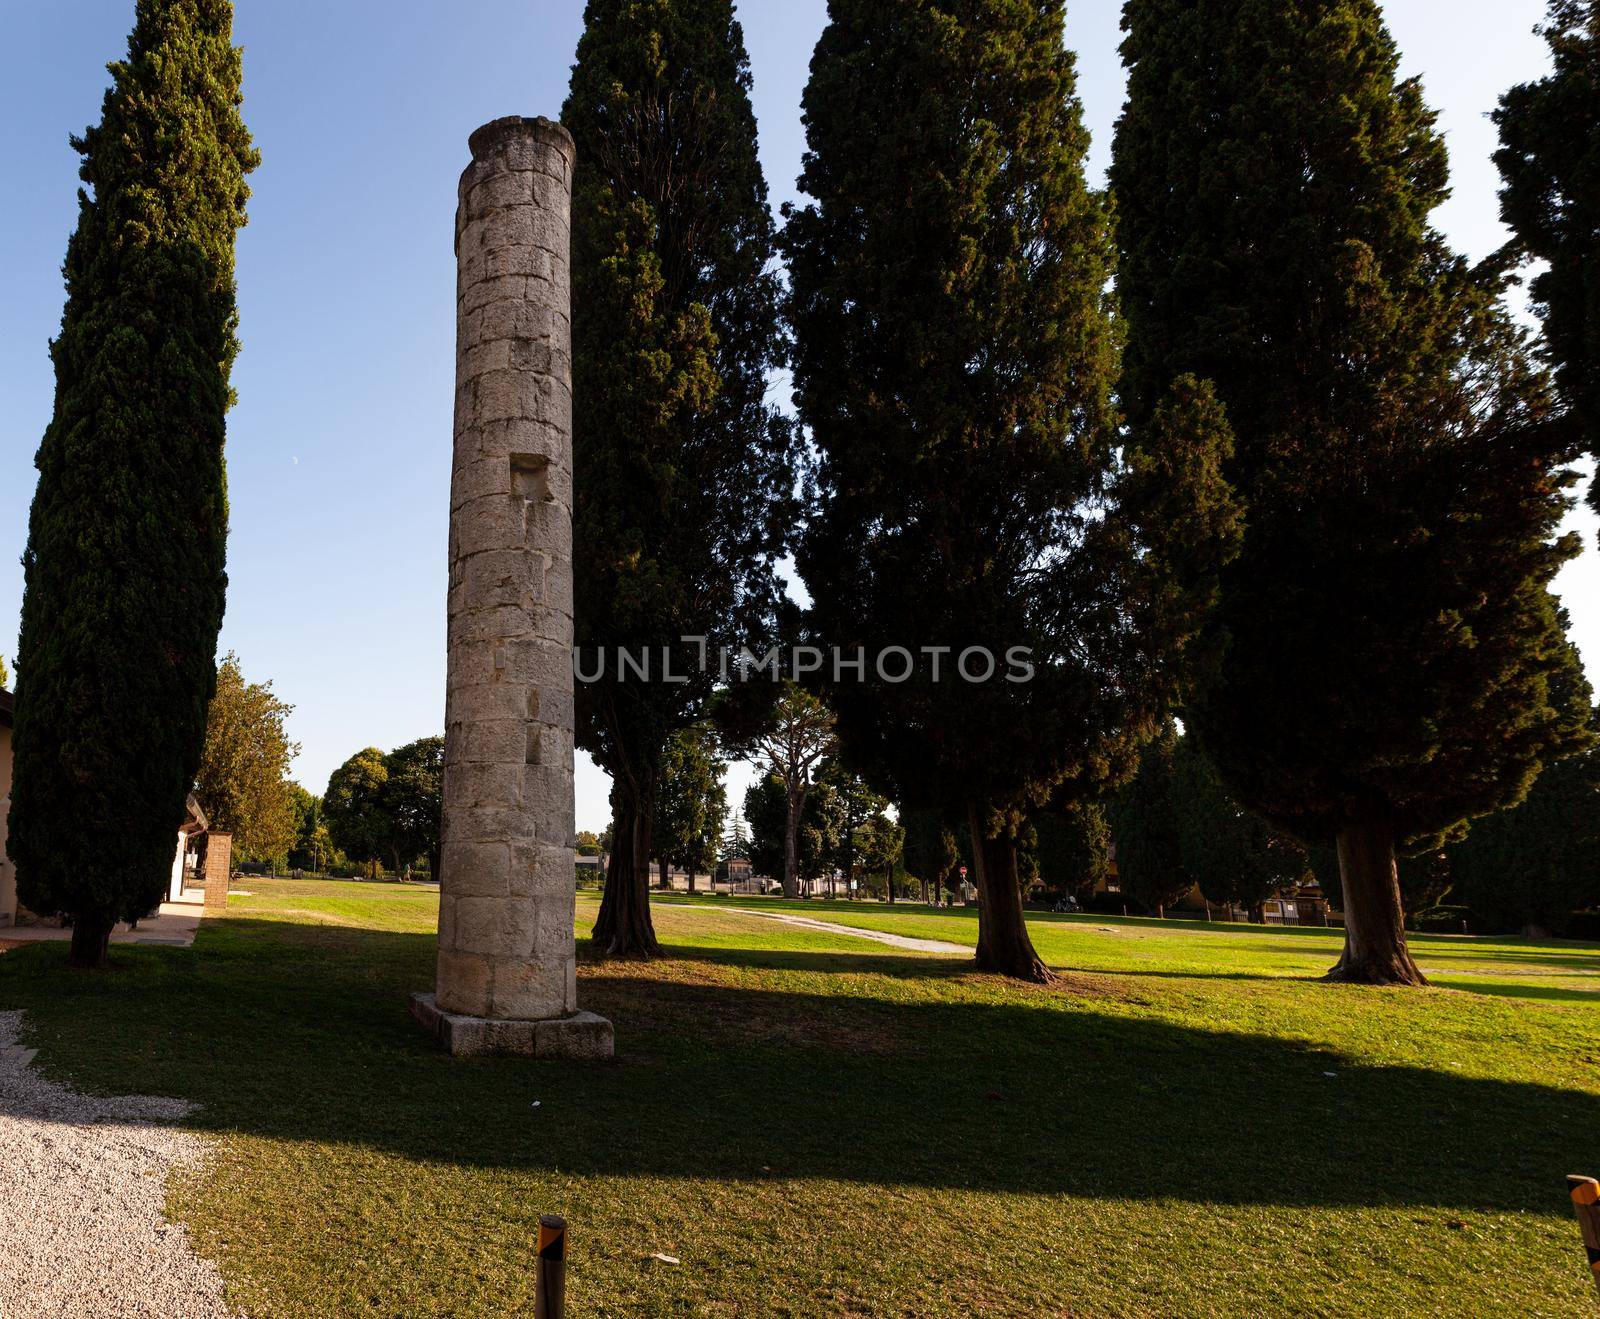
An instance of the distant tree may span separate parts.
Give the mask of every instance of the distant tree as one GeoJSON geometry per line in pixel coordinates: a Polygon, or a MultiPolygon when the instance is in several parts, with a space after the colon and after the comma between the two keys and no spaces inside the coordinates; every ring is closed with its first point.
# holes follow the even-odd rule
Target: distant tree
{"type": "Polygon", "coordinates": [[[860,843],[859,834],[869,821],[885,812],[889,805],[888,799],[877,793],[858,775],[848,768],[837,755],[830,755],[819,766],[816,777],[818,782],[826,784],[835,794],[841,811],[840,845],[832,864],[844,875],[846,882],[853,877],[859,858],[860,843]]]}
{"type": "Polygon", "coordinates": [[[409,861],[426,856],[432,878],[439,879],[442,820],[442,778],[444,738],[435,736],[418,740],[394,750],[383,759],[387,775],[379,800],[387,821],[387,846],[398,875],[409,861]]]}
{"type": "Polygon", "coordinates": [[[583,830],[576,833],[575,844],[576,855],[591,857],[599,856],[603,851],[600,836],[589,830],[583,830]]]}
{"type": "MultiPolygon", "coordinates": [[[[805,815],[808,798],[814,790],[813,774],[818,765],[835,751],[834,715],[827,706],[793,682],[785,682],[765,728],[754,736],[744,750],[783,785],[786,803],[785,849],[780,869],[785,897],[793,898],[799,895],[799,881],[804,878],[799,835],[805,815]]],[[[746,806],[746,818],[753,831],[758,827],[746,806]]]]}
{"type": "Polygon", "coordinates": [[[194,789],[213,829],[233,834],[234,856],[243,861],[285,860],[296,839],[294,804],[287,772],[300,747],[288,739],[284,723],[294,708],[276,697],[271,682],[247,683],[237,656],[230,652],[218,667],[215,692],[209,708],[204,749],[194,789]]]}
{"type": "Polygon", "coordinates": [[[859,827],[859,855],[863,872],[883,876],[885,897],[892,904],[895,900],[894,874],[903,857],[906,830],[883,811],[877,811],[859,827]]]}
{"type": "Polygon", "coordinates": [[[1039,881],[1049,891],[1086,899],[1109,877],[1111,830],[1104,806],[1097,802],[1077,802],[1061,810],[1040,809],[1031,813],[1028,818],[1034,832],[1033,859],[1039,881]]]}
{"type": "MultiPolygon", "coordinates": [[[[1469,907],[1482,925],[1495,931],[1539,930],[1560,935],[1570,926],[1574,913],[1600,905],[1600,748],[1592,748],[1546,767],[1522,804],[1475,822],[1468,837],[1451,845],[1444,863],[1455,900],[1469,907]]],[[[1587,712],[1589,727],[1600,733],[1600,710],[1593,708],[1594,693],[1581,669],[1576,666],[1554,696],[1562,704],[1587,712]]]]}
{"type": "Polygon", "coordinates": [[[1486,931],[1561,935],[1569,931],[1575,913],[1600,907],[1600,751],[1591,750],[1546,767],[1522,804],[1476,822],[1467,838],[1448,849],[1455,901],[1468,907],[1486,931]]]}
{"type": "Polygon", "coordinates": [[[1113,404],[1119,330],[1107,291],[1113,266],[1109,208],[1084,177],[1088,144],[1060,0],[960,0],[939,4],[833,0],[803,98],[808,147],[799,188],[814,201],[793,213],[784,232],[791,270],[797,406],[818,450],[818,504],[796,559],[814,603],[810,621],[821,642],[866,655],[866,672],[829,688],[850,759],[898,803],[966,820],[977,842],[980,968],[1046,981],[1023,916],[1017,845],[1027,812],[1048,800],[1092,800],[1125,777],[1173,696],[1233,520],[1214,475],[1227,435],[1221,417],[1198,386],[1175,406],[1165,444],[1125,452],[1113,404]],[[1031,658],[1031,681],[1017,681],[1008,660],[1021,650],[1031,658]],[[904,676],[897,648],[921,657],[904,676]],[[955,672],[964,653],[976,682],[955,672]]]}
{"type": "Polygon", "coordinates": [[[672,863],[683,865],[692,892],[697,872],[710,872],[715,865],[727,808],[727,792],[722,780],[725,767],[718,758],[718,742],[710,725],[701,723],[679,731],[668,742],[664,757],[654,836],[659,859],[662,888],[668,888],[672,863]]]}
{"type": "Polygon", "coordinates": [[[35,910],[72,916],[71,962],[102,967],[113,924],[142,916],[157,904],[170,876],[174,842],[202,756],[226,586],[227,503],[223,451],[237,328],[233,242],[245,220],[246,176],[259,162],[241,115],[241,56],[232,42],[233,5],[225,0],[140,0],[125,59],[112,64],[100,122],[72,142],[81,157],[77,224],[63,265],[68,294],[59,334],[50,347],[56,375],[54,411],[34,462],[39,471],[25,552],[18,667],[30,675],[17,694],[9,842],[21,901],[35,910]]]}
{"type": "Polygon", "coordinates": [[[1519,800],[1543,763],[1572,751],[1586,736],[1547,695],[1566,659],[1549,584],[1578,542],[1558,535],[1577,441],[1500,303],[1501,276],[1456,257],[1428,218],[1449,191],[1446,148],[1418,82],[1399,78],[1399,55],[1375,0],[1263,5],[1252,0],[1128,0],[1124,20],[1129,99],[1117,128],[1111,173],[1122,251],[1117,282],[1128,339],[1120,396],[1133,442],[1146,448],[1175,378],[1209,381],[1235,439],[1224,473],[1245,507],[1244,548],[1225,573],[1213,630],[1228,659],[1184,704],[1184,716],[1238,800],[1306,843],[1337,843],[1344,878],[1345,948],[1331,980],[1412,985],[1424,981],[1406,947],[1396,855],[1435,850],[1468,820],[1519,800]]]}
{"type": "Polygon", "coordinates": [[[1264,903],[1306,880],[1311,870],[1305,847],[1238,803],[1227,791],[1194,735],[1180,737],[1175,753],[1176,806],[1186,870],[1210,903],[1245,908],[1258,923],[1264,920],[1264,903]]]}
{"type": "Polygon", "coordinates": [[[9,688],[11,680],[5,664],[4,657],[0,655],[0,688],[9,688]]]}
{"type": "Polygon", "coordinates": [[[323,799],[323,816],[331,838],[337,847],[366,868],[369,877],[376,878],[379,858],[392,852],[392,822],[384,799],[389,773],[386,757],[377,748],[369,747],[355,754],[333,772],[323,799]]]}
{"type": "Polygon", "coordinates": [[[743,807],[739,806],[732,811],[723,842],[723,859],[749,858],[750,842],[750,835],[743,807]]]}
{"type": "Polygon", "coordinates": [[[1116,843],[1119,884],[1124,893],[1141,906],[1158,914],[1193,890],[1197,878],[1190,868],[1184,817],[1180,799],[1179,750],[1180,735],[1171,722],[1143,749],[1137,773],[1115,798],[1109,815],[1116,843]]]}
{"type": "Polygon", "coordinates": [[[291,816],[294,827],[294,841],[289,850],[288,863],[294,869],[318,871],[332,849],[331,839],[326,839],[326,831],[321,822],[322,800],[293,780],[287,784],[291,816]],[[326,840],[319,853],[319,830],[326,840]]]}
{"type": "Polygon", "coordinates": [[[572,236],[574,423],[575,637],[582,652],[669,655],[677,681],[640,681],[609,663],[600,679],[578,683],[577,740],[613,778],[615,841],[593,943],[599,954],[648,957],[658,951],[649,911],[648,888],[662,756],[671,733],[703,717],[713,688],[699,647],[751,645],[770,633],[781,592],[773,565],[783,549],[794,508],[790,426],[768,399],[768,376],[783,356],[773,226],[758,155],[747,54],[731,0],[589,0],[562,120],[576,140],[572,236]]]}
{"type": "Polygon", "coordinates": [[[795,879],[793,894],[785,887],[785,896],[799,896],[800,883],[821,878],[838,847],[841,813],[836,797],[826,785],[814,785],[805,795],[798,827],[790,832],[790,796],[782,779],[770,773],[759,778],[746,790],[743,815],[750,832],[748,856],[755,873],[771,876],[781,875],[788,860],[793,859],[795,879]]]}
{"type": "MultiPolygon", "coordinates": [[[[1543,33],[1553,55],[1553,72],[1546,78],[1510,89],[1495,114],[1503,147],[1494,155],[1505,185],[1501,193],[1501,216],[1514,235],[1508,253],[1513,259],[1542,261],[1546,267],[1530,281],[1533,302],[1544,324],[1544,353],[1553,366],[1562,399],[1577,417],[1590,451],[1600,456],[1600,4],[1593,0],[1552,0],[1543,33]]],[[[1591,491],[1591,501],[1600,509],[1599,481],[1591,491]]]]}
{"type": "Polygon", "coordinates": [[[936,811],[927,808],[911,809],[900,807],[899,816],[906,830],[903,857],[906,870],[923,884],[923,899],[932,900],[948,885],[960,861],[954,833],[936,811]]]}

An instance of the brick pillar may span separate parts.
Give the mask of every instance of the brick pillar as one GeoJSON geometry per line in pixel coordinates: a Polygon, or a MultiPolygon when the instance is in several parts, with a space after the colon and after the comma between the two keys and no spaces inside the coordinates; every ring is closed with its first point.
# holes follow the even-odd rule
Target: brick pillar
{"type": "Polygon", "coordinates": [[[208,910],[220,910],[225,908],[231,873],[232,833],[208,832],[205,837],[203,860],[204,907],[208,910]]]}
{"type": "Polygon", "coordinates": [[[571,389],[569,216],[574,145],[567,131],[548,120],[513,117],[493,121],[471,135],[472,162],[460,179],[456,225],[458,276],[457,375],[450,531],[445,761],[437,994],[417,997],[415,1011],[453,1051],[606,1057],[611,1051],[611,1025],[577,1010],[574,949],[571,389]]]}

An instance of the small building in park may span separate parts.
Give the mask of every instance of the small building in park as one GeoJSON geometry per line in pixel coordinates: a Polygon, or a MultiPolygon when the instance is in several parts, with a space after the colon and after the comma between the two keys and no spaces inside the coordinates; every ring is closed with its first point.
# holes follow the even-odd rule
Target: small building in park
{"type": "Polygon", "coordinates": [[[205,905],[209,907],[225,906],[227,889],[232,869],[232,834],[212,830],[204,811],[192,792],[186,799],[186,818],[178,833],[173,866],[165,900],[169,902],[194,901],[203,892],[205,905]]]}

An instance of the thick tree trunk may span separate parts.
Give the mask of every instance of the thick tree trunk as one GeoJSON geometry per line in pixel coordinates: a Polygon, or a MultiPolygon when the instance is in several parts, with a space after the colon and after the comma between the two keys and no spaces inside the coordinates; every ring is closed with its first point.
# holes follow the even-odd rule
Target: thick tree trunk
{"type": "Polygon", "coordinates": [[[1024,919],[1014,837],[1006,829],[994,838],[985,837],[984,821],[988,811],[975,805],[968,810],[979,899],[979,934],[976,960],[977,968],[1036,983],[1050,983],[1054,978],[1035,951],[1024,919]]]}
{"type": "Polygon", "coordinates": [[[655,774],[637,774],[632,785],[619,775],[613,793],[613,848],[600,910],[595,926],[592,947],[599,957],[649,959],[662,954],[654,931],[649,902],[651,866],[651,826],[654,818],[656,786],[655,774]]]}
{"type": "Polygon", "coordinates": [[[69,965],[89,969],[98,969],[104,967],[107,961],[110,934],[112,930],[112,923],[89,917],[74,918],[68,957],[69,965]]]}
{"type": "Polygon", "coordinates": [[[895,897],[893,885],[893,866],[887,867],[885,872],[887,901],[892,906],[895,901],[895,897]]]}
{"type": "Polygon", "coordinates": [[[670,861],[665,857],[661,857],[658,862],[659,886],[663,891],[671,890],[670,861]]]}
{"type": "Polygon", "coordinates": [[[1427,985],[1427,981],[1412,959],[1407,946],[1392,830],[1381,822],[1367,820],[1348,826],[1338,837],[1337,844],[1344,898],[1345,945],[1342,957],[1326,978],[1331,981],[1378,985],[1427,985]]]}
{"type": "Polygon", "coordinates": [[[686,878],[687,890],[690,894],[696,892],[696,868],[694,864],[691,864],[686,867],[686,878]]]}

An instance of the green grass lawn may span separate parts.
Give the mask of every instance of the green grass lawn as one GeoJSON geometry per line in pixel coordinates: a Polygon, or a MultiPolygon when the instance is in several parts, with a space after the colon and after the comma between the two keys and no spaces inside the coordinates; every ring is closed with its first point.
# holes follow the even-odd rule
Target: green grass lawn
{"type": "MultiPolygon", "coordinates": [[[[531,1245],[540,1212],[564,1212],[572,1224],[569,1294],[575,1315],[818,1315],[1587,1314],[1595,1304],[1562,1177],[1600,1168],[1600,994],[1600,947],[1505,940],[1417,939],[1418,959],[1446,989],[1395,992],[1316,984],[1336,945],[1322,932],[1047,916],[1034,922],[1036,943],[1063,980],[1047,990],[972,974],[962,958],[914,953],[726,911],[726,899],[659,903],[655,914],[669,961],[582,967],[581,1000],[616,1021],[619,1058],[609,1065],[447,1059],[406,1016],[408,992],[432,985],[434,893],[394,886],[254,880],[188,949],[116,947],[112,974],[69,973],[62,946],[32,946],[0,955],[0,1008],[24,1008],[41,1067],[88,1090],[184,1095],[202,1104],[191,1125],[216,1137],[216,1159],[171,1189],[171,1207],[222,1266],[235,1299],[262,1315],[531,1314],[531,1245]]],[[[971,944],[971,912],[806,902],[794,908],[816,918],[971,944]]]]}

